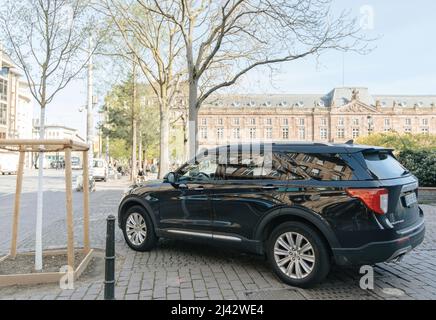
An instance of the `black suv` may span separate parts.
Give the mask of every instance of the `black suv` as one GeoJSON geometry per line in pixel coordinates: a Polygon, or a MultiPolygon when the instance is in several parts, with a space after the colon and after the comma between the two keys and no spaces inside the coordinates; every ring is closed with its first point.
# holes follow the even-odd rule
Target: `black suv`
{"type": "Polygon", "coordinates": [[[423,241],[425,231],[423,210],[417,204],[418,181],[410,172],[397,162],[390,149],[350,144],[290,143],[254,144],[230,145],[204,151],[193,160],[183,165],[175,172],[168,173],[163,181],[133,186],[127,191],[120,204],[118,222],[128,245],[135,250],[146,251],[154,247],[159,237],[208,241],[237,248],[266,256],[274,272],[287,284],[302,287],[309,287],[321,281],[328,273],[332,262],[341,265],[359,265],[398,260],[423,241]]]}

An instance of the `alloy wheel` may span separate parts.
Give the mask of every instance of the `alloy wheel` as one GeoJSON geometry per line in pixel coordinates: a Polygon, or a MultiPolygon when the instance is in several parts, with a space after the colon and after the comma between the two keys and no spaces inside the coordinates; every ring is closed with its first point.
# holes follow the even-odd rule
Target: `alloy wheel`
{"type": "Polygon", "coordinates": [[[131,243],[137,246],[141,245],[145,241],[147,234],[147,228],[145,220],[141,214],[134,212],[128,216],[128,217],[126,221],[126,233],[128,238],[131,243]]]}
{"type": "Polygon", "coordinates": [[[296,232],[287,232],[280,235],[277,239],[274,246],[274,257],[277,265],[284,274],[293,279],[304,279],[313,271],[315,264],[315,253],[312,244],[302,235],[296,232]]]}

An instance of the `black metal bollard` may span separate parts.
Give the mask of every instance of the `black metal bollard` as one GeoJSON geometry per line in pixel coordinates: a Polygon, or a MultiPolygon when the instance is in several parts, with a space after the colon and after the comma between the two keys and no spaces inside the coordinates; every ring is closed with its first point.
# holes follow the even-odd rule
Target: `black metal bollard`
{"type": "Polygon", "coordinates": [[[105,265],[104,300],[115,300],[115,218],[112,214],[107,219],[107,229],[106,242],[105,265]]]}

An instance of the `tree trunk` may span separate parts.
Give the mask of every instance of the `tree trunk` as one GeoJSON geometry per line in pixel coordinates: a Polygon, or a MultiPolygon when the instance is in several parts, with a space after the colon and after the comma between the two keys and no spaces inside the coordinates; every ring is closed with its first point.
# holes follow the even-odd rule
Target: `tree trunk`
{"type": "MultiPolygon", "coordinates": [[[[42,232],[43,210],[43,176],[44,156],[44,152],[39,152],[38,165],[38,178],[37,201],[36,219],[35,240],[35,270],[40,271],[42,270],[42,232]]],[[[39,133],[41,141],[45,138],[45,102],[41,103],[40,120],[40,128],[39,133]]]]}
{"type": "Polygon", "coordinates": [[[168,174],[169,168],[169,129],[170,129],[168,109],[163,102],[160,109],[160,149],[159,164],[159,168],[158,179],[162,179],[167,172],[168,174]]]}
{"type": "Polygon", "coordinates": [[[198,149],[198,110],[197,106],[198,100],[198,80],[194,79],[190,75],[189,86],[189,96],[188,119],[188,136],[189,150],[188,159],[193,159],[197,153],[198,149]]]}
{"type": "Polygon", "coordinates": [[[142,168],[144,168],[143,163],[143,158],[142,137],[142,133],[140,129],[139,131],[139,146],[138,151],[139,159],[138,161],[140,170],[142,168]]]}
{"type": "Polygon", "coordinates": [[[183,120],[183,149],[184,147],[183,153],[184,151],[183,157],[183,161],[188,161],[189,159],[189,145],[188,140],[189,142],[188,135],[188,130],[189,130],[188,126],[189,122],[187,121],[188,117],[188,114],[186,114],[186,116],[183,120]]]}
{"type": "Polygon", "coordinates": [[[131,177],[131,181],[135,181],[137,174],[137,164],[136,166],[137,158],[137,121],[136,116],[137,118],[136,101],[137,88],[136,85],[136,64],[137,63],[133,62],[132,75],[133,92],[132,93],[132,158],[131,177]]]}

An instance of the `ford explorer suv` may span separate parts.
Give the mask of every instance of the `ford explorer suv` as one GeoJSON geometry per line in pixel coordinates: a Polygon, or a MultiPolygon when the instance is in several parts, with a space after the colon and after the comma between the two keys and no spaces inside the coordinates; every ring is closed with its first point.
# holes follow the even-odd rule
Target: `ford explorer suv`
{"type": "Polygon", "coordinates": [[[271,268],[282,281],[290,285],[306,288],[315,285],[324,279],[333,263],[340,265],[362,265],[399,260],[423,241],[425,231],[423,210],[417,204],[418,180],[397,161],[391,149],[353,144],[292,143],[269,143],[229,145],[206,150],[174,172],[169,173],[163,180],[132,186],[125,194],[119,206],[118,223],[123,232],[125,240],[132,249],[139,251],[150,251],[160,238],[187,239],[227,246],[266,256],[271,268]]]}

